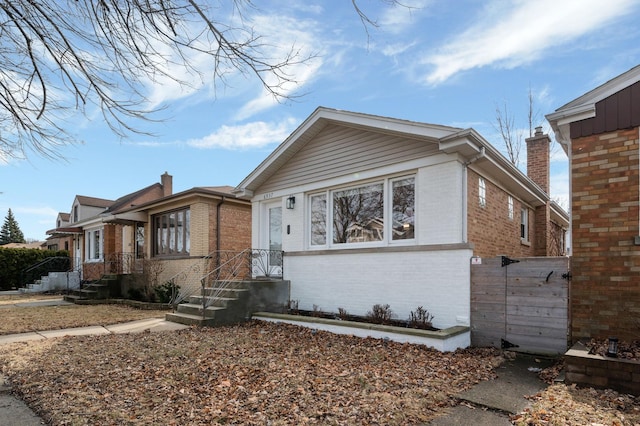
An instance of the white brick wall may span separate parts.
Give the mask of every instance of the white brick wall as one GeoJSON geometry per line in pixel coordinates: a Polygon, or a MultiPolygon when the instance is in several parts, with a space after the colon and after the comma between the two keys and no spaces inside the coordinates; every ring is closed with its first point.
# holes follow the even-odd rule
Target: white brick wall
{"type": "Polygon", "coordinates": [[[434,326],[444,328],[456,325],[467,325],[470,314],[470,275],[469,264],[472,253],[470,249],[455,250],[396,252],[356,254],[346,253],[310,256],[285,256],[285,279],[291,280],[291,299],[299,301],[299,308],[311,310],[314,304],[324,311],[337,312],[339,308],[345,308],[350,314],[364,315],[376,304],[389,304],[398,319],[408,319],[411,311],[421,306],[434,315],[434,326]]]}
{"type": "Polygon", "coordinates": [[[419,221],[417,225],[419,244],[446,244],[462,242],[463,205],[462,166],[459,162],[449,162],[420,169],[418,176],[417,197],[418,206],[417,211],[419,221]]]}

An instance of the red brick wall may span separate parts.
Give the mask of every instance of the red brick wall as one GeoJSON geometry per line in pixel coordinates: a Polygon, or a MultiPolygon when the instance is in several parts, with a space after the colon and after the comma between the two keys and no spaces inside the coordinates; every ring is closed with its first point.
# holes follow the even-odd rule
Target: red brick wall
{"type": "Polygon", "coordinates": [[[506,255],[512,257],[528,257],[534,255],[534,246],[532,238],[535,226],[533,211],[529,210],[529,245],[522,244],[520,237],[520,222],[521,202],[514,197],[514,217],[512,221],[508,216],[508,198],[509,194],[486,179],[486,207],[480,206],[479,197],[478,174],[469,169],[467,178],[468,194],[467,206],[468,210],[468,226],[467,230],[469,242],[474,243],[474,256],[491,257],[498,255],[506,255]]]}
{"type": "Polygon", "coordinates": [[[571,297],[572,341],[588,338],[601,338],[613,335],[623,339],[637,339],[640,325],[640,246],[634,245],[634,238],[639,235],[638,133],[638,128],[584,137],[572,140],[571,152],[572,192],[572,237],[573,243],[571,297]]]}
{"type": "MultiPolygon", "coordinates": [[[[221,227],[221,235],[220,250],[241,251],[245,249],[251,248],[251,204],[238,204],[230,201],[226,201],[221,206],[221,215],[220,219],[221,227]]],[[[212,203],[210,207],[210,233],[209,238],[211,251],[216,250],[217,227],[217,222],[216,217],[217,213],[216,204],[212,203]]]]}

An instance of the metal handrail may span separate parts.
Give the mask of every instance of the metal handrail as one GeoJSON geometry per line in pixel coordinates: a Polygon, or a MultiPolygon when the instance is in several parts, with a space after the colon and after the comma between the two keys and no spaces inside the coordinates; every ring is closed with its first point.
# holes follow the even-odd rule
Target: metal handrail
{"type": "Polygon", "coordinates": [[[217,297],[234,282],[250,279],[254,277],[281,277],[283,272],[283,251],[256,249],[246,249],[240,252],[234,251],[215,251],[166,280],[171,284],[173,291],[170,303],[174,306],[199,292],[202,298],[202,314],[204,318],[206,308],[210,305],[211,301],[217,297]],[[214,282],[216,283],[215,292],[207,295],[206,288],[214,282]],[[275,269],[269,263],[276,263],[275,269]]]}
{"type": "Polygon", "coordinates": [[[66,272],[71,270],[71,258],[67,256],[51,256],[53,257],[48,257],[33,265],[22,270],[20,274],[20,287],[24,287],[29,279],[31,279],[28,274],[34,271],[37,271],[38,275],[45,275],[51,272],[66,272]],[[63,264],[59,267],[45,267],[46,265],[54,263],[52,262],[60,262],[63,264]]]}

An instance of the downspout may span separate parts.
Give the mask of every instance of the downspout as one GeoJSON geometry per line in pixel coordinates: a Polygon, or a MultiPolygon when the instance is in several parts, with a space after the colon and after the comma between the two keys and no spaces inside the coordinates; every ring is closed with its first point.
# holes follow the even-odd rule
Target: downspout
{"type": "Polygon", "coordinates": [[[225,202],[225,196],[222,196],[221,200],[217,203],[216,208],[216,269],[220,268],[220,254],[221,240],[220,242],[221,236],[221,220],[220,216],[222,204],[225,202]]]}
{"type": "Polygon", "coordinates": [[[468,242],[468,234],[467,236],[468,228],[467,221],[468,211],[467,207],[468,199],[467,174],[468,175],[467,169],[469,165],[484,157],[485,155],[485,146],[480,146],[480,152],[470,159],[463,163],[462,184],[462,213],[463,211],[462,220],[462,242],[468,242]]]}

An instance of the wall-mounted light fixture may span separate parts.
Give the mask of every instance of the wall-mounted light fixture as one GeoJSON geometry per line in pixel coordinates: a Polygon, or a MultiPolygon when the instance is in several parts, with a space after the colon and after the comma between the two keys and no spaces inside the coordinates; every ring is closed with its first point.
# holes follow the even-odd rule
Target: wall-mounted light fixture
{"type": "Polygon", "coordinates": [[[618,338],[614,337],[609,337],[608,342],[608,346],[606,355],[610,357],[617,357],[618,349],[618,338]]]}
{"type": "Polygon", "coordinates": [[[293,196],[291,196],[286,199],[286,208],[289,209],[294,209],[295,203],[295,197],[293,196]]]}

